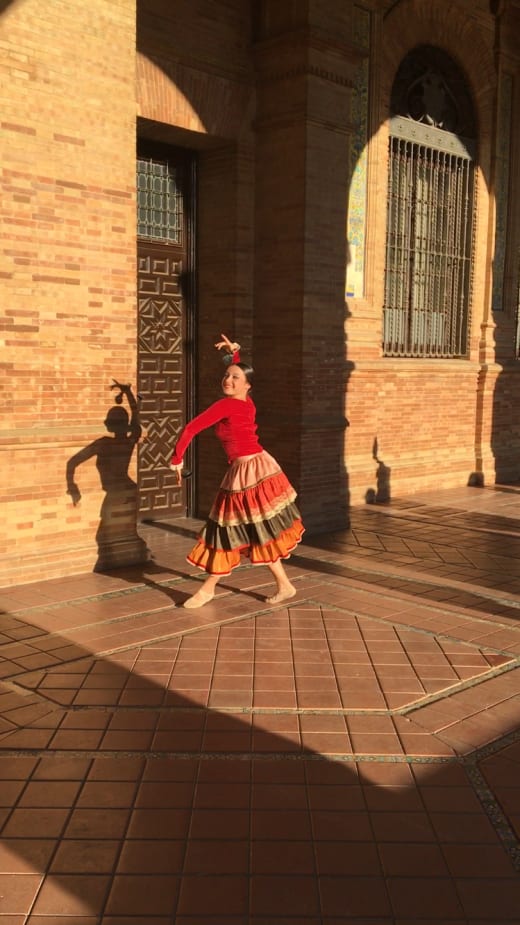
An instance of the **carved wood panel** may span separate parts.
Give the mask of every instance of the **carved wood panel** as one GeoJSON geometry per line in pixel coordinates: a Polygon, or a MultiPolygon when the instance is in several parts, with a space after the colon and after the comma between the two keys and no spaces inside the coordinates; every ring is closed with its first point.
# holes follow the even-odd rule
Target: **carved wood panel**
{"type": "Polygon", "coordinates": [[[181,247],[140,241],[138,247],[138,357],[142,423],[147,435],[139,450],[139,474],[140,516],[149,520],[186,515],[185,488],[177,486],[175,477],[169,466],[172,450],[186,417],[185,399],[186,379],[184,348],[185,312],[181,284],[187,256],[181,247]]]}

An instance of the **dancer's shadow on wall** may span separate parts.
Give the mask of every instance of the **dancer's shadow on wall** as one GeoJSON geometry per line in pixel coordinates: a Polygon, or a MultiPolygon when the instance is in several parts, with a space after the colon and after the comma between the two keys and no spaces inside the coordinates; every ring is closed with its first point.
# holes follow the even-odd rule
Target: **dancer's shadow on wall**
{"type": "Polygon", "coordinates": [[[383,460],[379,457],[379,450],[377,437],[375,437],[373,442],[372,457],[377,462],[376,477],[376,488],[368,488],[365,495],[366,504],[379,504],[391,502],[391,489],[390,484],[391,468],[385,464],[383,460]]]}
{"type": "Polygon", "coordinates": [[[138,534],[136,528],[138,497],[137,486],[128,472],[132,455],[143,434],[139,418],[139,403],[130,386],[114,380],[111,389],[117,389],[114,406],[109,409],[104,422],[108,434],[95,440],[68,460],[66,470],[67,492],[71,497],[73,505],[77,506],[81,499],[81,492],[75,480],[76,468],[87,460],[94,458],[105,496],[100,511],[100,520],[96,535],[98,558],[93,571],[102,571],[149,560],[149,554],[146,544],[138,534]],[[123,405],[124,396],[128,403],[130,414],[123,405]]]}

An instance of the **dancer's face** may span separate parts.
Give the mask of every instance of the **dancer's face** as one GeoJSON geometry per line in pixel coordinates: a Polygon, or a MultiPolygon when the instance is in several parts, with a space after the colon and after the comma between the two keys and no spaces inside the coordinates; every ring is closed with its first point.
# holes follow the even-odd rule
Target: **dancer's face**
{"type": "Polygon", "coordinates": [[[227,369],[222,381],[222,390],[227,397],[232,397],[245,400],[251,387],[246,378],[244,371],[236,365],[232,364],[227,369]]]}

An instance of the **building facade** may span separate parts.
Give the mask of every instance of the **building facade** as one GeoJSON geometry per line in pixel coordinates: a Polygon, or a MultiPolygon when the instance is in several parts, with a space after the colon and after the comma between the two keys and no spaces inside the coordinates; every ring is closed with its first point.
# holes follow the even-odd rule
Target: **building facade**
{"type": "Polygon", "coordinates": [[[380,502],[421,489],[512,480],[520,478],[520,377],[518,334],[520,220],[514,206],[520,190],[520,0],[174,0],[96,0],[80,5],[59,0],[1,0],[2,102],[0,119],[2,328],[0,450],[2,521],[0,579],[1,586],[147,561],[138,524],[205,514],[226,463],[211,434],[200,435],[187,463],[193,474],[178,490],[167,465],[175,438],[186,419],[218,397],[222,365],[213,346],[221,332],[239,340],[256,373],[254,392],[263,444],[279,459],[299,492],[300,507],[309,533],[344,528],[350,503],[380,502]]]}

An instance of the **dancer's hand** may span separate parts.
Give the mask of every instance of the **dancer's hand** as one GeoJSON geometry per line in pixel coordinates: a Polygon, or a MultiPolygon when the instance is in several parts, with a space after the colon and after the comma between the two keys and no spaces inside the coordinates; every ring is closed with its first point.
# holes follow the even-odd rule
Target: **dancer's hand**
{"type": "Polygon", "coordinates": [[[175,477],[177,486],[181,487],[182,481],[182,464],[178,465],[170,464],[170,468],[173,472],[175,477]]]}
{"type": "Polygon", "coordinates": [[[218,342],[214,345],[218,350],[225,349],[228,353],[232,354],[240,349],[240,345],[235,342],[231,342],[227,336],[221,333],[222,340],[218,342]]]}

